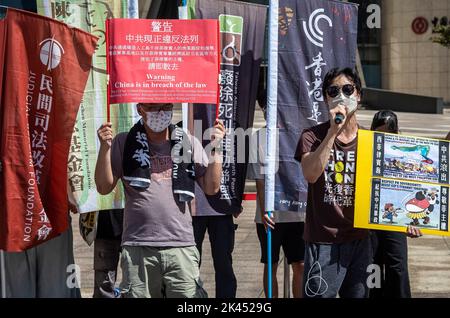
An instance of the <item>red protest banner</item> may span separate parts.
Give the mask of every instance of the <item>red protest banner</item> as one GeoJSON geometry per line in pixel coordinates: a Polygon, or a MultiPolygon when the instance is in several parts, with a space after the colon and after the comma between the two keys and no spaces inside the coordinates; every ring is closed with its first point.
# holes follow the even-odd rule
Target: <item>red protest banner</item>
{"type": "Polygon", "coordinates": [[[0,104],[0,249],[8,251],[22,251],[52,238],[66,230],[68,226],[67,167],[69,148],[76,117],[91,66],[91,59],[95,49],[96,41],[95,37],[83,31],[71,28],[61,22],[32,13],[8,8],[5,18],[0,21],[0,58],[2,56],[0,104]]]}
{"type": "Polygon", "coordinates": [[[109,83],[110,104],[134,102],[161,103],[169,102],[174,103],[217,103],[219,62],[218,55],[218,20],[166,20],[122,19],[108,19],[107,24],[109,83]]]}

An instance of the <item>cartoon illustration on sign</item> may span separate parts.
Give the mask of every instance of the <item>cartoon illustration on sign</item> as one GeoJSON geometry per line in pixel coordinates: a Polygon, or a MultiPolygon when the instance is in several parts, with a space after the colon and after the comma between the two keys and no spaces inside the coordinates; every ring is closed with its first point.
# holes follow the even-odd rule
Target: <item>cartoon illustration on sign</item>
{"type": "Polygon", "coordinates": [[[437,186],[435,187],[423,184],[399,182],[392,180],[380,180],[379,189],[373,198],[373,203],[371,223],[399,226],[406,226],[411,225],[423,228],[438,229],[440,225],[441,212],[441,188],[437,186]]]}
{"type": "Polygon", "coordinates": [[[389,223],[393,224],[394,222],[394,217],[397,217],[399,212],[403,210],[400,208],[395,208],[394,204],[390,203],[386,203],[384,207],[384,212],[382,218],[385,219],[389,220],[389,223]]]}
{"type": "Polygon", "coordinates": [[[383,177],[398,178],[412,180],[422,180],[435,183],[439,181],[439,142],[430,142],[427,144],[422,143],[420,140],[394,137],[386,135],[384,144],[383,177]]]}

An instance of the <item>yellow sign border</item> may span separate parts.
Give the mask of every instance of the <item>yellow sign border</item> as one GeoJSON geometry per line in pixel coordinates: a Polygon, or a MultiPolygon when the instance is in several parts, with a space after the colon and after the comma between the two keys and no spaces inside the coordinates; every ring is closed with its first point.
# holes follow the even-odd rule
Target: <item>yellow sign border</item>
{"type": "MultiPolygon", "coordinates": [[[[373,161],[374,131],[364,130],[360,129],[358,133],[357,158],[356,171],[355,209],[354,216],[354,227],[358,228],[393,231],[406,233],[406,226],[398,226],[379,224],[372,224],[369,222],[370,218],[372,187],[372,179],[389,180],[395,180],[407,183],[418,183],[426,185],[443,186],[443,184],[437,184],[399,179],[373,177],[373,161]]],[[[423,234],[443,236],[450,236],[450,228],[446,231],[428,229],[418,226],[423,234]]],[[[424,139],[437,140],[434,139],[410,136],[419,139],[424,139]]],[[[450,185],[444,185],[449,187],[450,191],[450,185]]],[[[401,135],[407,137],[409,136],[401,135]]]]}

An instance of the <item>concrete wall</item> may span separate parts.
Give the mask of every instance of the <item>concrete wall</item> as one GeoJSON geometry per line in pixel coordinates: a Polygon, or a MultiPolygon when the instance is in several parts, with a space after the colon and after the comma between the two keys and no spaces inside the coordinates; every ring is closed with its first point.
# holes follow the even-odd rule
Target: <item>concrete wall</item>
{"type": "Polygon", "coordinates": [[[450,18],[450,0],[382,0],[382,88],[406,93],[437,97],[442,97],[446,103],[450,101],[450,50],[429,40],[432,35],[432,26],[431,21],[435,16],[439,18],[446,16],[450,18]],[[414,34],[411,26],[414,18],[422,16],[429,21],[428,31],[421,35],[414,34]]]}
{"type": "Polygon", "coordinates": [[[364,88],[362,96],[362,104],[366,109],[377,110],[389,109],[395,112],[431,113],[432,114],[443,114],[444,107],[442,98],[436,97],[424,96],[395,92],[388,90],[383,90],[371,88],[364,88]]]}

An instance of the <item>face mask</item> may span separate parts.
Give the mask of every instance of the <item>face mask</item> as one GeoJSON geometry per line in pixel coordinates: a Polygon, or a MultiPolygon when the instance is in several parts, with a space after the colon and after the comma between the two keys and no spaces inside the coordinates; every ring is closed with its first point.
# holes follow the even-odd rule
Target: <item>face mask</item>
{"type": "Polygon", "coordinates": [[[358,104],[356,97],[352,95],[353,96],[348,97],[341,93],[341,94],[337,96],[330,101],[330,105],[332,109],[336,107],[340,104],[347,108],[348,115],[356,111],[358,104]]]}
{"type": "Polygon", "coordinates": [[[161,132],[165,130],[170,124],[172,119],[172,111],[161,111],[157,112],[146,112],[146,119],[147,117],[146,123],[149,128],[154,132],[161,132]]]}

